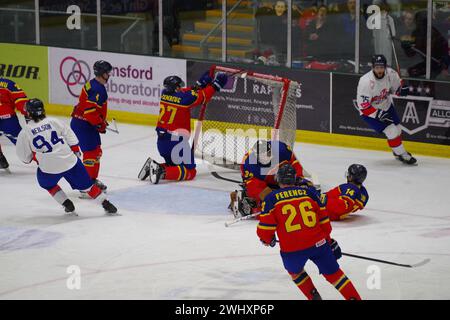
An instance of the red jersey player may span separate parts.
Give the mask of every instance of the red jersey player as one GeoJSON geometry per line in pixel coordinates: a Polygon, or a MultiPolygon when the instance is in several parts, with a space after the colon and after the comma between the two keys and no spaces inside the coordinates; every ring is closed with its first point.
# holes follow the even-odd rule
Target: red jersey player
{"type": "Polygon", "coordinates": [[[78,139],[80,148],[83,153],[83,163],[89,175],[95,184],[97,184],[104,192],[107,188],[98,178],[100,166],[100,159],[102,155],[101,142],[100,134],[106,133],[106,128],[108,124],[106,120],[107,116],[107,101],[108,97],[105,85],[109,79],[112,68],[111,64],[105,60],[96,61],[93,67],[95,76],[96,77],[85,84],[79,97],[79,103],[75,106],[72,114],[71,127],[78,139]]]}
{"type": "Polygon", "coordinates": [[[156,129],[158,137],[157,144],[158,150],[160,154],[164,159],[166,163],[160,164],[150,158],[149,157],[138,175],[139,180],[144,180],[149,176],[152,183],[157,184],[161,179],[178,181],[183,180],[192,180],[196,175],[196,165],[194,159],[194,155],[189,144],[190,130],[190,121],[191,117],[190,112],[193,107],[207,103],[217,91],[224,87],[227,82],[227,75],[223,73],[218,73],[213,81],[207,71],[197,82],[197,88],[190,87],[184,88],[184,83],[182,79],[177,76],[169,76],[164,81],[164,89],[161,96],[160,111],[159,117],[156,129]]]}
{"type": "MultiPolygon", "coordinates": [[[[0,136],[4,135],[15,145],[17,141],[17,138],[21,130],[17,115],[16,114],[16,110],[20,111],[23,115],[27,116],[24,106],[28,99],[25,93],[14,81],[1,77],[0,78],[0,136]]],[[[0,145],[0,169],[7,169],[9,166],[8,162],[3,154],[0,145]]]]}
{"type": "Polygon", "coordinates": [[[255,211],[260,211],[260,203],[272,190],[278,188],[278,184],[275,180],[275,175],[279,167],[287,163],[291,164],[295,170],[297,178],[302,178],[305,173],[303,168],[289,146],[283,142],[279,141],[270,141],[258,140],[255,145],[244,157],[241,167],[241,174],[243,181],[243,190],[232,192],[230,207],[236,217],[248,215],[255,211]]]}
{"type": "Polygon", "coordinates": [[[357,164],[353,164],[349,166],[346,175],[347,179],[347,183],[338,186],[322,195],[322,200],[326,206],[328,215],[332,221],[344,220],[348,215],[364,208],[369,200],[369,196],[366,188],[362,185],[367,176],[367,170],[363,165],[357,164]]]}
{"type": "Polygon", "coordinates": [[[311,279],[304,269],[305,264],[309,259],[316,264],[320,272],[342,295],[347,300],[359,300],[360,296],[349,279],[340,268],[337,260],[342,256],[341,251],[336,241],[330,238],[331,226],[329,219],[315,189],[295,186],[296,180],[296,170],[289,164],[285,164],[279,169],[276,177],[280,188],[271,192],[265,199],[262,205],[262,211],[256,233],[264,245],[276,246],[275,231],[279,239],[281,257],[285,268],[291,276],[293,281],[309,300],[320,300],[321,298],[311,279]]]}

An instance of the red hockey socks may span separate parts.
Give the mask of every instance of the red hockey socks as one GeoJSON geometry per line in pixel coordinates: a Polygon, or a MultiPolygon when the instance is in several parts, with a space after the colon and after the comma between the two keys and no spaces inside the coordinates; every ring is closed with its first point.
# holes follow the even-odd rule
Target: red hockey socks
{"type": "Polygon", "coordinates": [[[88,190],[83,191],[86,192],[91,198],[96,200],[100,202],[100,203],[107,199],[106,198],[106,197],[98,185],[94,184],[93,184],[91,188],[88,190]]]}
{"type": "Polygon", "coordinates": [[[402,139],[401,136],[399,136],[393,139],[388,139],[388,144],[396,155],[401,155],[405,153],[406,153],[406,151],[402,143],[402,139]]]}
{"type": "Polygon", "coordinates": [[[183,165],[175,166],[169,166],[165,164],[161,164],[163,165],[165,171],[165,175],[164,179],[167,180],[181,181],[184,180],[193,180],[196,175],[196,169],[188,169],[184,166],[183,165]]]}
{"type": "Polygon", "coordinates": [[[100,159],[102,155],[102,151],[100,146],[99,145],[96,149],[88,151],[83,152],[83,163],[89,175],[93,180],[97,178],[99,174],[100,164],[100,159]]]}
{"type": "Polygon", "coordinates": [[[361,298],[350,280],[343,272],[340,268],[336,273],[329,275],[324,275],[327,281],[331,283],[341,294],[346,300],[361,300],[361,298]]]}
{"type": "Polygon", "coordinates": [[[58,203],[62,205],[64,202],[64,201],[68,199],[67,196],[63,190],[57,185],[56,186],[52,188],[47,190],[50,194],[58,203]]]}
{"type": "Polygon", "coordinates": [[[311,279],[307,273],[303,270],[298,274],[294,274],[290,273],[291,276],[293,281],[296,285],[303,293],[307,298],[308,300],[319,299],[320,299],[320,296],[317,291],[311,279]]]}

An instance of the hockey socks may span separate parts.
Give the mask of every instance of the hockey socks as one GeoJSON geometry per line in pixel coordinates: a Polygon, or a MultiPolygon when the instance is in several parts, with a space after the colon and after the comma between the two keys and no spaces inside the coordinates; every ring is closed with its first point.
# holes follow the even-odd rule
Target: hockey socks
{"type": "Polygon", "coordinates": [[[163,179],[168,180],[180,181],[185,180],[193,180],[196,175],[196,169],[188,169],[184,166],[183,165],[175,166],[169,166],[165,164],[160,165],[163,167],[165,172],[165,177],[164,175],[163,179]]]}
{"type": "Polygon", "coordinates": [[[68,198],[64,191],[57,185],[56,186],[52,188],[47,190],[50,194],[58,203],[62,205],[64,202],[64,201],[68,199],[68,198]]]}
{"type": "Polygon", "coordinates": [[[96,149],[88,151],[83,152],[83,163],[88,173],[92,180],[98,179],[97,178],[99,174],[100,164],[100,159],[102,155],[102,151],[99,145],[96,149]]]}
{"type": "Polygon", "coordinates": [[[118,211],[116,207],[110,202],[107,199],[105,195],[97,184],[93,184],[91,188],[87,190],[82,191],[85,192],[93,199],[100,203],[108,215],[116,215],[117,211],[118,211]]]}
{"type": "Polygon", "coordinates": [[[336,273],[329,275],[324,275],[327,281],[331,283],[341,294],[346,300],[361,300],[361,298],[350,280],[343,272],[340,268],[336,273]]]}
{"type": "Polygon", "coordinates": [[[64,191],[57,185],[56,186],[48,190],[47,190],[54,199],[61,205],[62,205],[67,213],[72,213],[76,210],[75,209],[73,202],[69,199],[68,198],[64,191]]]}
{"type": "Polygon", "coordinates": [[[294,274],[290,273],[291,276],[293,281],[296,285],[302,292],[307,298],[309,300],[321,300],[320,294],[319,294],[312,281],[308,274],[303,270],[303,271],[298,274],[294,274]]]}

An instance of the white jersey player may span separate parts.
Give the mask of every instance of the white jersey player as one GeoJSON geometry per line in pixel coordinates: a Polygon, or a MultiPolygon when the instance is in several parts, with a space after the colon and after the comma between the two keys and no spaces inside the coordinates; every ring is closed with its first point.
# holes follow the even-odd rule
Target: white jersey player
{"type": "Polygon", "coordinates": [[[394,108],[392,98],[392,94],[403,95],[407,95],[409,88],[404,86],[397,72],[390,68],[386,67],[386,58],[382,55],[375,55],[372,59],[372,65],[373,69],[361,77],[358,84],[357,93],[357,103],[361,118],[372,128],[378,133],[382,133],[387,137],[388,143],[393,151],[395,157],[402,162],[410,165],[416,164],[417,160],[409,153],[405,149],[402,142],[400,120],[394,108]]]}
{"type": "Polygon", "coordinates": [[[65,178],[72,188],[77,190],[84,191],[92,198],[97,200],[101,203],[107,214],[112,215],[117,214],[117,208],[107,200],[105,195],[97,185],[93,183],[79,158],[81,156],[78,145],[78,139],[70,128],[55,118],[46,117],[43,103],[38,99],[30,99],[26,104],[26,109],[30,118],[27,122],[27,126],[23,128],[18,137],[16,148],[17,155],[24,163],[29,163],[34,160],[38,163],[37,175],[37,179],[40,186],[48,191],[56,201],[64,207],[66,212],[72,215],[76,215],[73,203],[58,185],[60,179],[65,178]]]}

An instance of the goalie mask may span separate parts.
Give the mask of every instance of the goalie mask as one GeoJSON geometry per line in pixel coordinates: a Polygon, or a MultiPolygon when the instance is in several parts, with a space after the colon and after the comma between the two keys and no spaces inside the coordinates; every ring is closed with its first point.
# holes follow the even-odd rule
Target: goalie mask
{"type": "Polygon", "coordinates": [[[253,150],[256,154],[257,162],[263,165],[266,165],[270,163],[272,159],[272,153],[271,142],[262,140],[258,140],[253,148],[253,150]]]}

